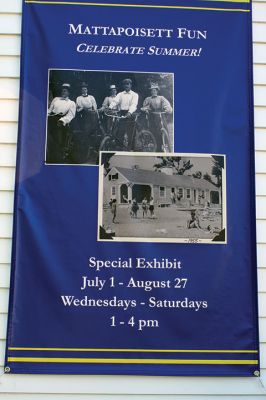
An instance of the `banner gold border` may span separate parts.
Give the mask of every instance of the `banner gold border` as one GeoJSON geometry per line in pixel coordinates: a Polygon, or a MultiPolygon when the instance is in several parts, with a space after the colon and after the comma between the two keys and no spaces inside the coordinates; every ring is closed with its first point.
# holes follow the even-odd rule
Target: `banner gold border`
{"type": "Polygon", "coordinates": [[[210,359],[127,359],[97,358],[57,358],[29,357],[8,357],[8,362],[38,363],[77,363],[118,364],[167,364],[171,365],[182,364],[203,364],[230,365],[234,364],[239,365],[258,365],[258,360],[232,360],[210,359]]]}
{"type": "MultiPolygon", "coordinates": [[[[227,8],[202,7],[192,6],[185,6],[163,5],[139,4],[126,4],[112,3],[114,4],[102,3],[89,2],[83,3],[84,2],[66,1],[51,1],[29,0],[25,0],[26,5],[27,4],[53,5],[72,5],[87,6],[110,7],[117,7],[138,8],[142,8],[165,9],[176,9],[195,10],[214,11],[237,12],[250,12],[250,9],[232,8],[233,9],[227,8]]],[[[251,1],[247,0],[210,0],[214,2],[219,2],[223,1],[235,3],[248,3],[251,1]]]]}

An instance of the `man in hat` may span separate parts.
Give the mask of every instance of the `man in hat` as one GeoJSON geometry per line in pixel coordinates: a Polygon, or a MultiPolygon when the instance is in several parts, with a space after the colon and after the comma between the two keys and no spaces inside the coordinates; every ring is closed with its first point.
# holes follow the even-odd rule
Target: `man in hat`
{"type": "Polygon", "coordinates": [[[157,143],[157,151],[162,151],[162,147],[161,122],[162,121],[165,128],[168,132],[167,126],[167,122],[164,114],[172,114],[173,110],[169,102],[164,96],[158,95],[159,91],[159,84],[151,84],[150,89],[151,93],[150,97],[145,98],[141,111],[147,113],[149,119],[150,127],[155,136],[157,143]],[[155,114],[157,113],[164,113],[162,114],[155,114]]]}
{"type": "Polygon", "coordinates": [[[65,156],[65,150],[69,136],[69,125],[75,116],[76,110],[75,102],[69,99],[70,91],[70,83],[63,83],[61,90],[61,96],[53,99],[50,106],[48,110],[47,143],[47,148],[46,161],[49,163],[63,163],[65,156]]]}
{"type": "Polygon", "coordinates": [[[128,78],[123,80],[123,85],[124,91],[121,92],[117,94],[117,95],[112,101],[109,108],[112,109],[116,108],[118,106],[121,111],[121,115],[125,115],[125,116],[130,118],[133,113],[137,110],[138,102],[138,98],[139,98],[138,94],[134,92],[131,88],[132,88],[132,80],[128,78]]]}
{"type": "Polygon", "coordinates": [[[132,80],[128,78],[123,80],[123,85],[124,91],[118,93],[116,97],[112,101],[109,107],[112,111],[113,110],[118,107],[120,111],[119,111],[121,116],[125,116],[125,120],[120,120],[119,131],[118,135],[120,136],[123,143],[128,143],[127,148],[132,150],[133,146],[133,134],[135,126],[135,121],[133,117],[132,119],[132,114],[137,110],[139,95],[132,90],[132,80]]]}

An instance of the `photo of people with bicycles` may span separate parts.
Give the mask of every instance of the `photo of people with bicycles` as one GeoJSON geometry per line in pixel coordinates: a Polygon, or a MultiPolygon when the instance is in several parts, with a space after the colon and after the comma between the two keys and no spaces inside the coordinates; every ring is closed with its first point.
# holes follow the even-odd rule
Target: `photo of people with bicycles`
{"type": "Polygon", "coordinates": [[[99,161],[99,151],[157,152],[172,152],[174,147],[173,132],[173,104],[174,100],[173,91],[174,84],[173,73],[143,72],[93,71],[50,69],[49,75],[47,125],[46,154],[45,158],[46,164],[75,165],[97,165],[99,161]]]}

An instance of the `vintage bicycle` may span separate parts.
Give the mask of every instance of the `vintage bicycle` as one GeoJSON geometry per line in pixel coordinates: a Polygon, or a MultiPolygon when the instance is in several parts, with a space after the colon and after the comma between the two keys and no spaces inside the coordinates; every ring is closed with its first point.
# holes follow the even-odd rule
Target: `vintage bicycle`
{"type": "Polygon", "coordinates": [[[139,122],[140,113],[133,113],[130,121],[126,116],[119,115],[119,112],[115,112],[105,111],[104,113],[106,117],[110,119],[111,123],[109,125],[108,133],[103,139],[99,147],[99,151],[111,151],[115,150],[120,151],[132,151],[151,152],[155,152],[157,145],[156,140],[152,132],[147,129],[142,129],[142,128],[139,122]],[[132,139],[130,140],[127,129],[127,123],[133,123],[132,135],[132,139]],[[123,124],[121,127],[121,121],[123,124]],[[125,130],[123,132],[123,126],[125,130]]]}

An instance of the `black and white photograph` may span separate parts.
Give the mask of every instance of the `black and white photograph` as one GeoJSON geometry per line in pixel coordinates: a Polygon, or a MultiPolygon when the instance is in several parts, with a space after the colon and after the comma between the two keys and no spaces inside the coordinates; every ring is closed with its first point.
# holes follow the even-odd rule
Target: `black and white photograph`
{"type": "Polygon", "coordinates": [[[217,243],[226,244],[226,206],[225,155],[162,153],[130,153],[100,152],[99,182],[98,236],[98,240],[142,242],[217,243]]]}
{"type": "Polygon", "coordinates": [[[49,69],[48,78],[48,102],[46,148],[45,160],[46,164],[75,165],[99,165],[99,151],[148,152],[159,152],[168,153],[173,151],[174,145],[173,135],[174,123],[173,119],[174,111],[174,79],[172,73],[144,72],[94,71],[49,69]]]}

